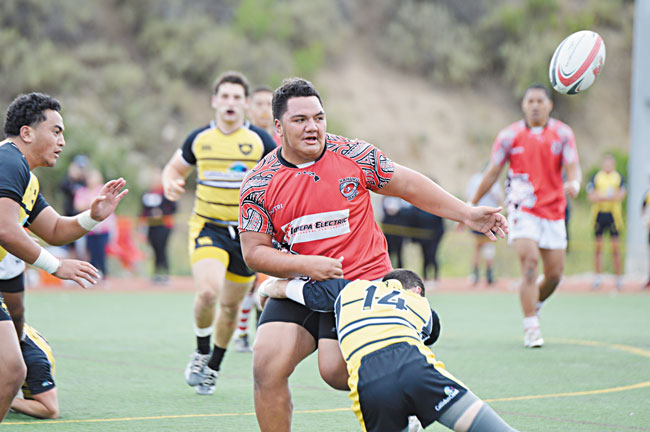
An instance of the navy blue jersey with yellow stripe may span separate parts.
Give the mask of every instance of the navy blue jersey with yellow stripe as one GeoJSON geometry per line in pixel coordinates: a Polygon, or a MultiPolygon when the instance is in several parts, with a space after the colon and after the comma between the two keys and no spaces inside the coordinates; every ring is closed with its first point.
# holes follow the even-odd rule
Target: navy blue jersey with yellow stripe
{"type": "Polygon", "coordinates": [[[197,181],[195,201],[193,210],[194,214],[212,223],[236,226],[238,222],[239,210],[239,190],[246,173],[250,170],[267,154],[275,148],[275,143],[270,135],[266,131],[248,124],[229,134],[222,133],[213,120],[209,125],[193,131],[187,138],[182,148],[182,157],[188,164],[195,165],[197,170],[197,181]]]}
{"type": "MultiPolygon", "coordinates": [[[[37,177],[30,171],[28,163],[18,148],[10,140],[0,141],[0,198],[9,198],[17,202],[20,206],[19,220],[21,225],[28,226],[48,204],[39,192],[39,183],[37,177]]],[[[6,256],[7,251],[0,246],[0,261],[6,256]]]]}
{"type": "Polygon", "coordinates": [[[21,340],[20,345],[24,361],[27,368],[27,376],[22,388],[24,397],[28,399],[35,395],[42,393],[55,388],[53,376],[55,367],[55,363],[52,351],[47,341],[33,328],[25,323],[23,331],[23,340],[21,340]]]}

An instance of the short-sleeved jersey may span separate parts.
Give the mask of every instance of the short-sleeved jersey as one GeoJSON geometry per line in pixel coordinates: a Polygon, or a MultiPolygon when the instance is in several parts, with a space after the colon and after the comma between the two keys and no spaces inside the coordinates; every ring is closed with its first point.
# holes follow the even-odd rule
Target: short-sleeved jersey
{"type": "Polygon", "coordinates": [[[551,220],[559,220],[565,217],[566,200],[563,185],[562,168],[564,164],[579,162],[573,131],[569,126],[556,119],[550,118],[546,126],[529,128],[522,119],[501,130],[493,145],[491,160],[495,164],[500,166],[509,161],[509,168],[506,183],[506,204],[509,211],[517,209],[530,213],[538,217],[551,220]]]}
{"type": "MultiPolygon", "coordinates": [[[[587,191],[589,192],[594,191],[605,197],[612,197],[622,188],[626,187],[624,177],[616,171],[607,172],[600,170],[593,176],[587,186],[587,191]]],[[[616,208],[621,206],[620,200],[609,200],[599,201],[592,204],[593,207],[599,212],[612,212],[616,208]]]]}
{"type": "MultiPolygon", "coordinates": [[[[426,298],[410,291],[404,290],[397,280],[389,280],[385,282],[361,280],[347,283],[339,279],[319,283],[339,284],[343,286],[334,304],[339,344],[349,370],[356,369],[364,356],[392,344],[404,342],[414,345],[426,350],[424,343],[431,336],[434,325],[433,313],[426,298]]],[[[305,304],[311,308],[309,298],[305,296],[305,304]]]]}
{"type": "Polygon", "coordinates": [[[229,225],[236,226],[238,218],[239,190],[246,173],[256,165],[262,157],[272,151],[275,147],[273,140],[267,132],[248,124],[229,134],[222,133],[213,121],[207,126],[195,130],[187,137],[182,148],[182,157],[188,164],[196,166],[197,173],[195,202],[193,211],[198,216],[218,225],[229,225]]]}
{"type": "Polygon", "coordinates": [[[20,345],[24,361],[27,368],[27,373],[26,380],[22,388],[24,397],[28,399],[35,395],[55,388],[53,376],[55,367],[55,363],[51,348],[46,340],[33,328],[25,323],[23,331],[23,340],[21,340],[20,345]]]}
{"type": "Polygon", "coordinates": [[[240,231],[250,231],[268,234],[283,247],[295,254],[316,255],[338,258],[343,257],[343,271],[346,279],[378,279],[392,269],[387,250],[386,240],[375,220],[370,198],[370,190],[376,191],[386,185],[392,177],[395,165],[379,149],[365,142],[327,134],[325,148],[321,156],[314,162],[297,166],[283,159],[280,147],[263,159],[247,176],[242,186],[240,198],[240,231]]]}
{"type": "MultiPolygon", "coordinates": [[[[39,191],[39,183],[37,177],[30,171],[28,163],[18,148],[11,142],[7,140],[0,143],[0,198],[10,198],[20,205],[19,221],[22,226],[29,226],[42,210],[49,205],[42,196],[39,191]]],[[[0,246],[0,261],[6,256],[7,251],[0,246]]]]}

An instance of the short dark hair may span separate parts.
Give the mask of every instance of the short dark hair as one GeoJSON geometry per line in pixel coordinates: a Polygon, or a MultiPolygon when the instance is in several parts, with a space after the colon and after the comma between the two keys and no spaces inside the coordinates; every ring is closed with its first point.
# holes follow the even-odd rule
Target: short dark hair
{"type": "Polygon", "coordinates": [[[550,89],[545,85],[541,83],[534,83],[530,85],[525,89],[525,90],[522,97],[525,96],[528,91],[532,89],[539,89],[544,91],[546,95],[549,100],[552,100],[552,97],[550,89]]]}
{"type": "Polygon", "coordinates": [[[251,95],[253,95],[257,93],[264,92],[269,93],[273,93],[273,89],[269,86],[265,85],[258,85],[253,88],[251,92],[251,95]]]}
{"type": "Polygon", "coordinates": [[[61,108],[59,101],[48,95],[35,92],[27,94],[21,94],[12,101],[7,110],[5,118],[4,130],[5,136],[16,136],[20,135],[20,130],[22,126],[35,126],[39,123],[46,120],[46,116],[43,111],[51,110],[59,112],[61,108]]]}
{"type": "Polygon", "coordinates": [[[324,105],[318,92],[315,88],[312,83],[301,78],[287,78],[282,82],[281,86],[274,91],[272,105],[274,119],[280,119],[287,109],[287,103],[290,98],[297,97],[308,97],[313,96],[317,97],[322,107],[324,105]]]}
{"type": "Polygon", "coordinates": [[[218,93],[219,87],[224,83],[229,83],[241,85],[244,89],[245,97],[249,97],[249,92],[250,86],[248,81],[245,76],[241,73],[236,71],[227,71],[222,74],[216,78],[213,84],[212,88],[214,94],[218,93]]]}
{"type": "Polygon", "coordinates": [[[425,288],[423,280],[415,272],[405,269],[397,269],[388,273],[383,277],[382,281],[386,281],[390,279],[394,279],[399,281],[404,289],[407,290],[418,287],[421,288],[421,294],[424,298],[425,294],[425,288]]]}

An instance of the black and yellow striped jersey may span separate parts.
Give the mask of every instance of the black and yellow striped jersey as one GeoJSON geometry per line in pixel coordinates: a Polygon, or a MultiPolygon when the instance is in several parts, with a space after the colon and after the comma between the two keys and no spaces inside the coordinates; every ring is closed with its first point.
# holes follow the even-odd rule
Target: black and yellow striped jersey
{"type": "MultiPolygon", "coordinates": [[[[41,211],[49,205],[41,195],[39,189],[39,182],[36,176],[30,171],[28,163],[18,148],[10,140],[0,141],[0,198],[10,198],[20,205],[19,221],[22,226],[28,226],[38,215],[41,211]]],[[[4,248],[0,247],[0,261],[6,256],[7,252],[4,248]]]]}
{"type": "Polygon", "coordinates": [[[334,310],[336,317],[336,326],[341,350],[349,368],[359,364],[364,356],[394,343],[405,342],[425,349],[424,344],[432,344],[438,336],[440,327],[437,315],[431,308],[427,299],[413,292],[404,289],[398,280],[389,280],[385,282],[360,280],[352,282],[342,279],[336,279],[320,282],[312,282],[304,285],[303,294],[305,305],[311,309],[322,311],[334,310]]]}
{"type": "Polygon", "coordinates": [[[187,138],[182,148],[182,157],[188,164],[196,166],[197,174],[197,185],[193,212],[198,216],[218,225],[237,225],[239,212],[239,189],[246,174],[267,154],[275,148],[275,143],[270,135],[266,131],[248,124],[229,134],[224,134],[213,121],[209,125],[193,131],[187,138]]]}

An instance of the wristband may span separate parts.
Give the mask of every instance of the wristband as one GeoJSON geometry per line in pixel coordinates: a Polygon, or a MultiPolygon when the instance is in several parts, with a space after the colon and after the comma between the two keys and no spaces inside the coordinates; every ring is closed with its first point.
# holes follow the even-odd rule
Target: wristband
{"type": "Polygon", "coordinates": [[[567,184],[573,186],[576,190],[576,195],[580,190],[580,182],[577,180],[573,180],[568,182],[567,183],[567,184]]]}
{"type": "Polygon", "coordinates": [[[49,252],[43,248],[41,248],[41,252],[36,260],[32,265],[45,271],[51,274],[55,273],[59,268],[62,262],[49,252]]]}
{"type": "Polygon", "coordinates": [[[86,210],[76,216],[77,223],[84,229],[90,232],[96,225],[100,223],[100,221],[97,221],[91,218],[90,214],[90,210],[86,210]]]}

